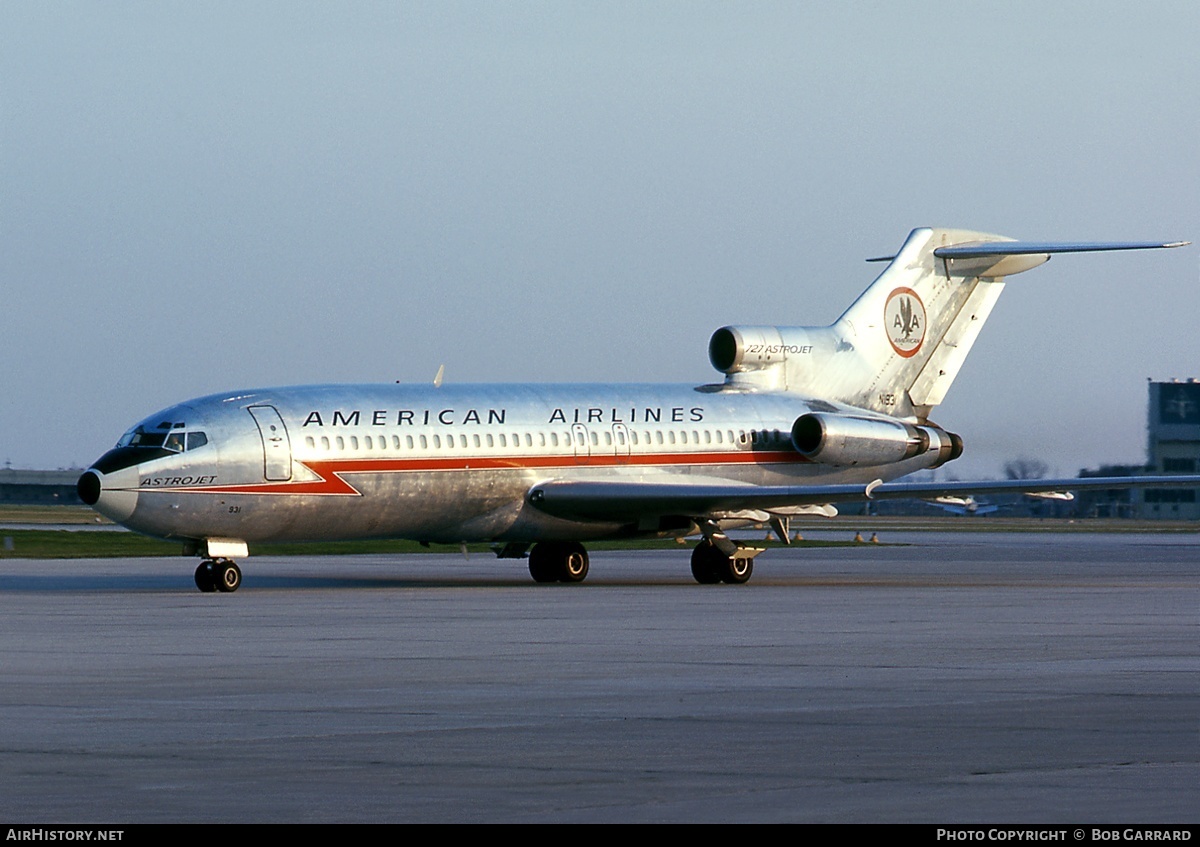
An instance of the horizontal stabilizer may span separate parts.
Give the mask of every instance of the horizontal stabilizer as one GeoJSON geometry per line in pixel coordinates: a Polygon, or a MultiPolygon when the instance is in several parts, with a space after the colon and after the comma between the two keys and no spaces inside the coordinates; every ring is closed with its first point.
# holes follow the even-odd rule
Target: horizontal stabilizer
{"type": "MultiPolygon", "coordinates": [[[[936,248],[932,251],[936,257],[950,259],[980,258],[994,256],[1031,255],[1049,255],[1059,253],[1102,252],[1111,251],[1176,248],[1190,245],[1191,241],[1155,242],[1040,242],[1018,241],[981,241],[936,248]]],[[[889,262],[895,259],[895,254],[866,258],[868,263],[889,262]]]]}
{"type": "Polygon", "coordinates": [[[1033,255],[1151,249],[1175,248],[1189,245],[1190,241],[1160,242],[1038,242],[1016,241],[993,241],[971,243],[935,248],[934,255],[939,258],[977,258],[989,256],[1033,255]]]}

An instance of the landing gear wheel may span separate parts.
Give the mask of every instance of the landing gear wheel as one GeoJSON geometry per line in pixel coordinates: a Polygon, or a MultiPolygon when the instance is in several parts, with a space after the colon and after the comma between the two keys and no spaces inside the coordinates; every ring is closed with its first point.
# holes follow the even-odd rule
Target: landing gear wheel
{"type": "Polygon", "coordinates": [[[242,580],[242,575],[239,567],[233,561],[222,561],[215,563],[214,572],[216,579],[216,585],[219,591],[226,593],[234,592],[240,587],[242,580]]]}
{"type": "Polygon", "coordinates": [[[691,567],[693,576],[699,584],[715,584],[721,581],[721,568],[726,557],[709,542],[705,540],[699,543],[693,550],[691,558],[691,567]]]}
{"type": "Polygon", "coordinates": [[[721,580],[728,584],[743,584],[750,580],[753,570],[753,558],[745,556],[736,555],[725,560],[720,572],[721,580]]]}
{"type": "Polygon", "coordinates": [[[530,552],[528,565],[530,574],[535,582],[542,583],[556,582],[558,578],[555,566],[552,545],[545,543],[538,543],[530,552]]]}
{"type": "Polygon", "coordinates": [[[529,571],[534,580],[540,583],[559,582],[576,583],[584,581],[589,571],[589,559],[586,550],[581,544],[574,542],[540,542],[532,548],[529,558],[529,571]]]}
{"type": "Polygon", "coordinates": [[[584,581],[589,571],[589,559],[585,548],[580,543],[569,543],[564,545],[560,555],[559,570],[559,580],[563,582],[576,583],[584,581]]]}
{"type": "Polygon", "coordinates": [[[195,572],[194,577],[197,588],[202,592],[207,593],[211,593],[217,590],[217,580],[214,568],[214,563],[210,560],[205,560],[200,563],[195,572]]]}

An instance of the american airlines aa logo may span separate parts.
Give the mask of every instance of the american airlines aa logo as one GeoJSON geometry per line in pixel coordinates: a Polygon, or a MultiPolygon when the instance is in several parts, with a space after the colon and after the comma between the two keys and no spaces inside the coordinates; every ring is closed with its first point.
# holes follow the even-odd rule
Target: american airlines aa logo
{"type": "Polygon", "coordinates": [[[909,288],[897,288],[889,296],[885,305],[885,331],[894,350],[902,357],[911,357],[920,350],[925,336],[926,316],[923,304],[916,292],[909,288]]]}

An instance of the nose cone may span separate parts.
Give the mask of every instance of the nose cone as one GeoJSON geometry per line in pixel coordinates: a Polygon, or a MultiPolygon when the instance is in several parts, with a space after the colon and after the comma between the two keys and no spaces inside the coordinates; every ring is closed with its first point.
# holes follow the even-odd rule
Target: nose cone
{"type": "Polygon", "coordinates": [[[101,475],[94,470],[87,470],[79,479],[77,483],[77,492],[79,497],[86,505],[93,506],[98,502],[102,490],[101,475]]]}
{"type": "Polygon", "coordinates": [[[94,466],[83,473],[77,483],[77,493],[82,501],[113,521],[123,523],[132,515],[137,505],[139,476],[136,467],[129,467],[106,473],[94,466]]]}

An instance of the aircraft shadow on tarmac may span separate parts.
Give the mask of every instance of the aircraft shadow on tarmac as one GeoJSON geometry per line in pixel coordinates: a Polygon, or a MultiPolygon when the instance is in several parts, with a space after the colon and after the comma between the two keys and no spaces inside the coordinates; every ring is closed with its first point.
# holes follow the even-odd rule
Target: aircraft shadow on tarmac
{"type": "MultiPolygon", "coordinates": [[[[319,590],[382,590],[468,588],[554,590],[586,590],[605,587],[706,587],[694,585],[685,573],[675,579],[663,578],[657,575],[639,579],[619,578],[605,579],[601,577],[586,585],[537,584],[529,580],[522,574],[496,578],[473,576],[416,577],[348,575],[344,576],[270,575],[258,574],[247,581],[244,591],[319,590]]],[[[0,592],[5,593],[103,593],[160,592],[195,594],[195,588],[189,575],[159,574],[16,574],[0,576],[0,592]]],[[[225,596],[214,592],[213,599],[225,596]]]]}

